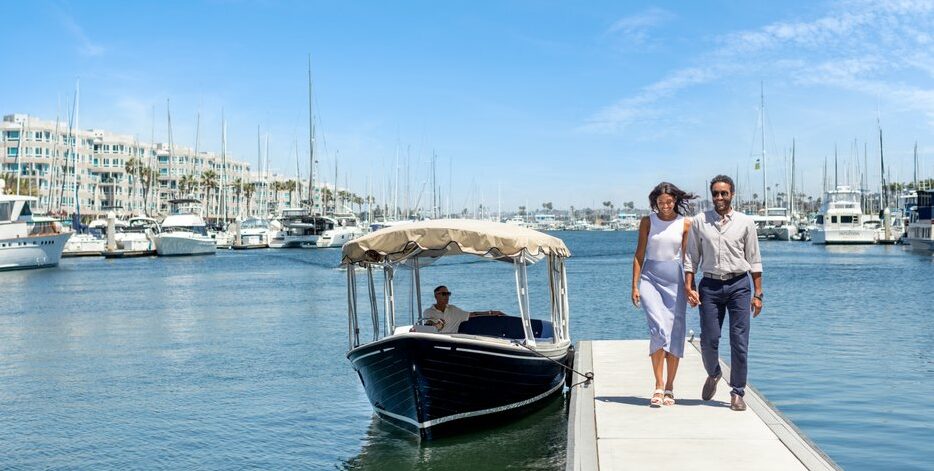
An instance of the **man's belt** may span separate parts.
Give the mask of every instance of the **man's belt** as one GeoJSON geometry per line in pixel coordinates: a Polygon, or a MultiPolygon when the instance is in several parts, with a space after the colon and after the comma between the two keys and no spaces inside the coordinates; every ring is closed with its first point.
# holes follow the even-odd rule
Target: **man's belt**
{"type": "Polygon", "coordinates": [[[746,272],[736,273],[716,274],[712,273],[704,272],[702,277],[707,278],[714,279],[723,281],[730,280],[737,277],[746,275],[746,272]]]}

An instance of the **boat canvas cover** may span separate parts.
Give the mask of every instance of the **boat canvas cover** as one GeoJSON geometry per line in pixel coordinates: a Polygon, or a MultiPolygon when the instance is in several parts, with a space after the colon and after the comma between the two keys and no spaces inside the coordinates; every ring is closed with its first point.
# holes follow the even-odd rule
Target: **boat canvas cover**
{"type": "Polygon", "coordinates": [[[510,224],[466,219],[445,219],[439,220],[422,221],[385,228],[347,243],[343,248],[342,264],[377,263],[391,263],[402,262],[413,257],[429,257],[434,258],[449,255],[467,254],[507,261],[522,258],[535,260],[552,254],[561,257],[570,257],[570,252],[562,240],[544,233],[510,224]]]}

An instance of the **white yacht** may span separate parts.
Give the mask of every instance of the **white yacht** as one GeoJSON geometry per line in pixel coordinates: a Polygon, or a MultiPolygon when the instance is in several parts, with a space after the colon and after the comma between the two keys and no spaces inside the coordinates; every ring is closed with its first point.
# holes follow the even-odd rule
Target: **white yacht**
{"type": "Polygon", "coordinates": [[[270,223],[271,233],[268,244],[270,248],[316,248],[319,237],[326,231],[332,229],[336,226],[336,221],[332,218],[324,216],[312,215],[307,208],[282,208],[277,219],[270,223]]]}
{"type": "Polygon", "coordinates": [[[770,239],[786,241],[791,240],[798,233],[797,226],[793,224],[788,214],[788,209],[783,207],[773,207],[771,208],[766,208],[764,215],[756,215],[751,216],[757,227],[757,234],[760,239],[770,239]]]}
{"type": "Polygon", "coordinates": [[[270,224],[267,220],[255,217],[251,217],[241,221],[237,222],[234,228],[235,239],[232,248],[240,249],[265,248],[269,246],[270,224]],[[239,233],[239,238],[235,235],[239,233]]]}
{"type": "Polygon", "coordinates": [[[125,226],[117,228],[115,238],[118,250],[131,251],[135,252],[140,251],[151,252],[156,250],[152,240],[152,236],[160,231],[158,222],[154,219],[146,217],[133,217],[128,220],[125,226]]]}
{"type": "Polygon", "coordinates": [[[334,228],[323,232],[317,241],[317,247],[322,248],[342,248],[345,243],[362,236],[365,234],[364,230],[360,227],[359,222],[355,215],[351,213],[339,213],[332,216],[336,223],[334,228]]]}
{"type": "Polygon", "coordinates": [[[31,211],[30,204],[34,204],[37,199],[33,197],[14,195],[3,195],[3,183],[0,179],[0,270],[27,269],[49,267],[58,265],[65,244],[73,232],[63,230],[61,224],[51,218],[34,216],[31,211]]]}
{"type": "Polygon", "coordinates": [[[172,214],[166,217],[161,224],[161,231],[152,237],[158,256],[208,255],[216,253],[217,247],[214,239],[207,234],[206,225],[200,214],[200,201],[196,199],[177,199],[168,201],[172,207],[172,214]]]}
{"type": "Polygon", "coordinates": [[[835,244],[875,244],[877,236],[877,231],[871,227],[864,225],[865,216],[862,211],[860,200],[860,192],[847,186],[838,186],[835,190],[827,191],[824,195],[821,208],[816,218],[815,225],[809,230],[812,243],[828,245],[835,244]]]}
{"type": "Polygon", "coordinates": [[[916,206],[910,213],[907,231],[907,241],[911,249],[915,251],[930,253],[934,250],[934,218],[932,218],[932,212],[934,212],[934,191],[925,191],[921,190],[917,192],[916,206]]]}
{"type": "Polygon", "coordinates": [[[635,231],[639,230],[641,219],[640,215],[633,213],[620,213],[617,215],[616,228],[617,230],[626,231],[635,231]]]}

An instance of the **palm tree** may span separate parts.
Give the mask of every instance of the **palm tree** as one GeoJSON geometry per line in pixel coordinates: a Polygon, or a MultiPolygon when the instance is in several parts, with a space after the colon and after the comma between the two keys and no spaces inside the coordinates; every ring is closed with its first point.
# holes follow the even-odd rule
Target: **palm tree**
{"type": "Polygon", "coordinates": [[[129,178],[128,187],[128,195],[130,203],[130,211],[133,211],[133,191],[137,181],[139,180],[138,176],[141,165],[139,160],[134,157],[132,157],[126,161],[124,169],[129,178]]]}
{"type": "Polygon", "coordinates": [[[247,208],[247,214],[250,215],[251,204],[251,200],[254,193],[258,184],[259,183],[249,183],[244,185],[244,194],[246,198],[247,208]]]}
{"type": "Polygon", "coordinates": [[[9,172],[2,175],[5,184],[4,191],[8,194],[16,194],[28,196],[38,196],[38,188],[34,187],[31,187],[26,179],[20,179],[19,188],[16,188],[16,176],[15,172],[9,172]]]}
{"type": "Polygon", "coordinates": [[[326,213],[327,212],[328,204],[331,199],[332,199],[333,193],[331,189],[325,186],[321,191],[323,202],[323,207],[326,213]]]}
{"type": "Polygon", "coordinates": [[[155,174],[152,168],[141,164],[139,171],[140,180],[143,190],[143,202],[144,212],[148,214],[149,197],[151,188],[155,178],[155,174]]]}
{"type": "Polygon", "coordinates": [[[241,196],[243,192],[244,188],[244,184],[242,178],[238,177],[230,184],[234,192],[236,198],[237,210],[237,214],[240,215],[241,200],[241,196]]]}
{"type": "Polygon", "coordinates": [[[294,180],[290,180],[285,183],[285,190],[289,192],[289,206],[291,207],[293,204],[293,193],[298,186],[297,182],[294,180]]]}
{"type": "Polygon", "coordinates": [[[207,170],[202,173],[200,185],[205,191],[207,210],[206,215],[210,221],[211,207],[212,204],[211,195],[212,190],[218,189],[218,174],[212,170],[207,170]]]}
{"type": "Polygon", "coordinates": [[[179,180],[178,185],[182,195],[187,195],[197,187],[198,183],[197,179],[191,175],[183,175],[179,180]]]}

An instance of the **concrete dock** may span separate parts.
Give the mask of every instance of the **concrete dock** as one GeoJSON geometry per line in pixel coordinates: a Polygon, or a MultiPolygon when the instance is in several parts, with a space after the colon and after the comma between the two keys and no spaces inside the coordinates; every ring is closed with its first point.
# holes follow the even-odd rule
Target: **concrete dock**
{"type": "MultiPolygon", "coordinates": [[[[834,470],[841,469],[750,385],[746,390],[747,411],[739,412],[730,410],[729,367],[721,361],[723,376],[712,401],[701,401],[700,394],[706,375],[696,341],[687,345],[679,367],[674,393],[677,402],[674,406],[648,407],[654,384],[649,360],[647,340],[583,341],[578,343],[574,369],[582,372],[594,371],[594,382],[572,388],[568,432],[567,470],[698,470],[719,469],[794,470],[834,470]]],[[[575,382],[583,380],[575,375],[575,382]]]]}

